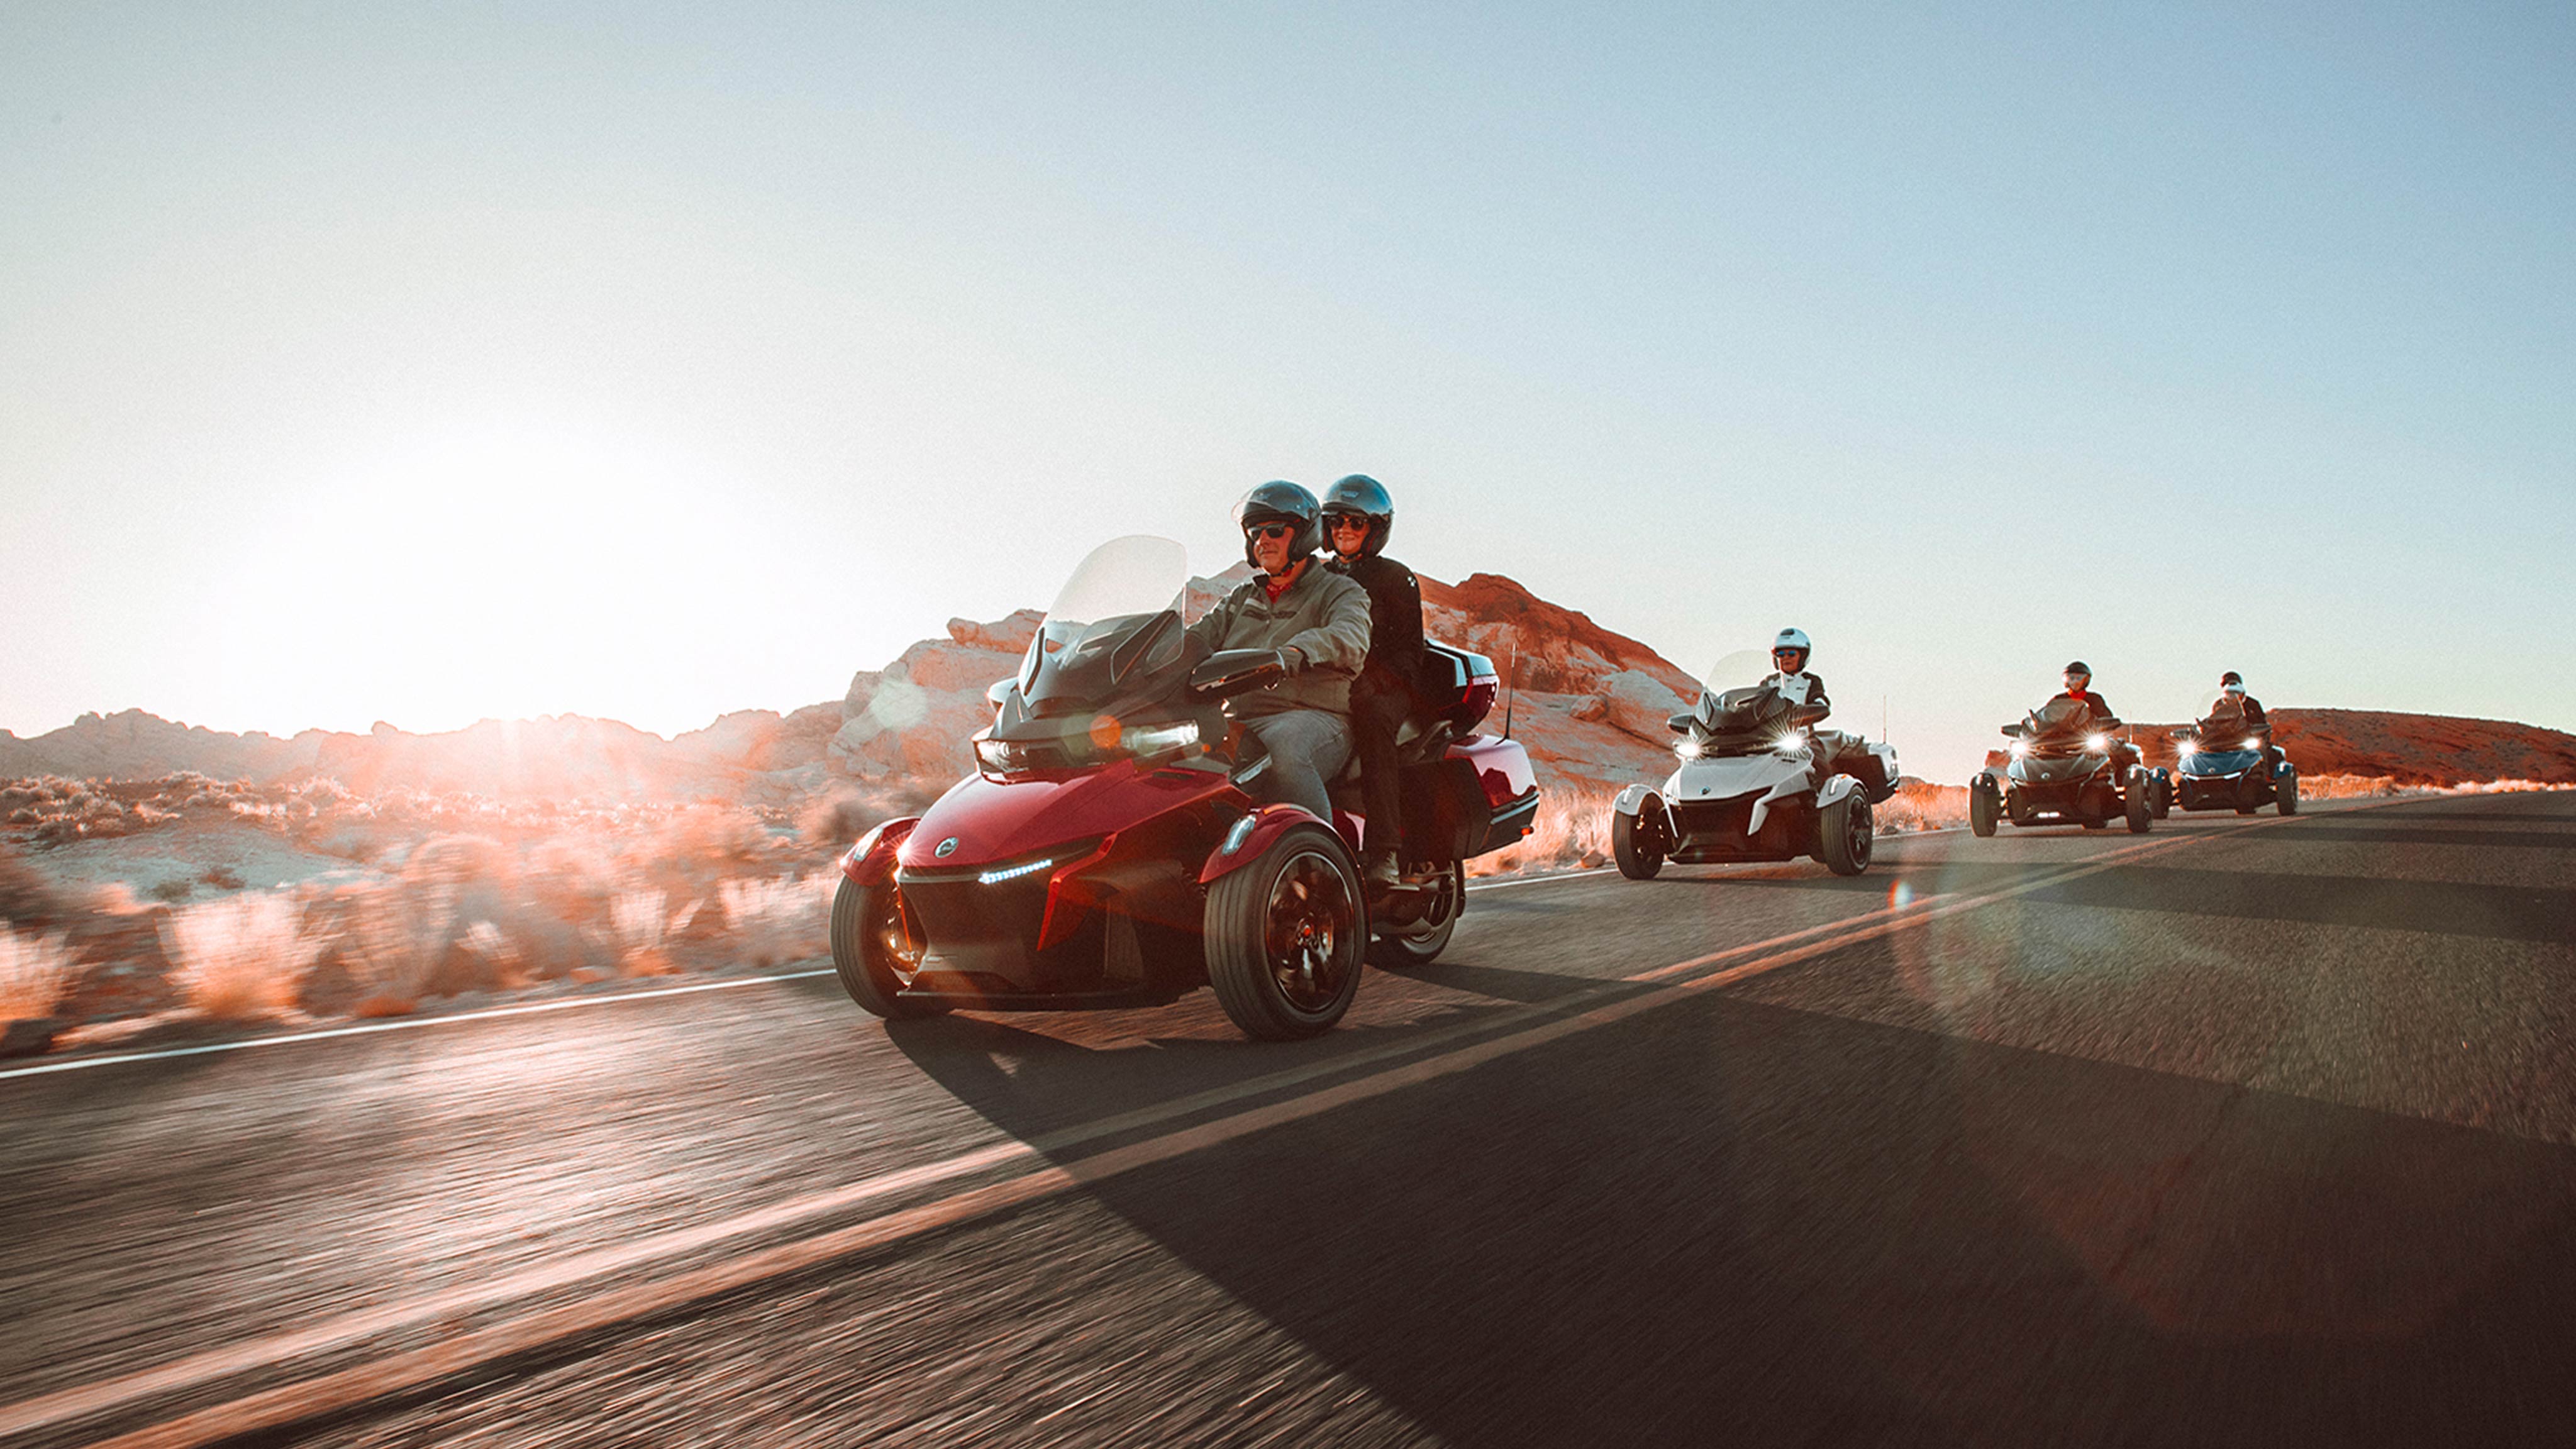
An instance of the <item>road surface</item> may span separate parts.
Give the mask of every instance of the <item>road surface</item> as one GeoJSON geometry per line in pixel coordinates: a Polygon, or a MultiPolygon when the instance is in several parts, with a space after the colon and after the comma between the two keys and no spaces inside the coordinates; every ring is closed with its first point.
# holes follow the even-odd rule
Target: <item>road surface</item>
{"type": "Polygon", "coordinates": [[[1865,878],[1801,867],[1673,868],[1647,884],[1603,874],[1480,890],[1444,962],[1410,976],[1371,972],[1345,1027],[1310,1044],[1242,1042],[1205,992],[1160,1011],[874,1022],[824,976],[231,1052],[0,1076],[0,1443],[413,1445],[1286,1444],[2173,1444],[2543,1442],[2576,1429],[2576,795],[2513,795],[2311,807],[2299,817],[2175,816],[2146,837],[2055,829],[1888,840],[1865,878]]]}

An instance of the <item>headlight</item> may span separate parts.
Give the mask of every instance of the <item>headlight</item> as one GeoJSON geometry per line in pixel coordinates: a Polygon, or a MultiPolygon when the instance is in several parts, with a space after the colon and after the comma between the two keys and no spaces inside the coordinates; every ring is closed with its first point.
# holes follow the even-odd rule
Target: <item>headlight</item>
{"type": "Polygon", "coordinates": [[[2259,750],[2262,746],[2260,738],[2247,738],[2240,747],[2242,750],[2251,751],[2259,750]]]}
{"type": "Polygon", "coordinates": [[[2197,742],[2189,737],[2176,740],[2175,745],[2177,758],[2185,758],[2195,753],[2198,748],[2197,742]]]}
{"type": "Polygon", "coordinates": [[[1686,760],[1693,760],[1701,758],[1706,754],[1707,746],[1703,741],[1692,737],[1685,737],[1675,742],[1673,746],[1674,753],[1679,757],[1686,760]]]}
{"type": "Polygon", "coordinates": [[[2031,747],[2027,740],[2015,739],[2009,746],[2009,753],[2012,758],[2017,759],[2026,758],[2030,753],[2031,747]]]}
{"type": "Polygon", "coordinates": [[[1127,752],[1140,756],[1154,756],[1195,747],[1199,741],[1199,726],[1194,720],[1167,724],[1130,727],[1123,731],[1120,743],[1127,752]]]}
{"type": "Polygon", "coordinates": [[[2106,753],[2109,747],[2109,737],[2103,733],[2096,733],[2086,737],[2085,746],[2088,752],[2097,754],[2106,753]]]}
{"type": "Polygon", "coordinates": [[[1021,743],[986,738],[974,741],[974,748],[979,768],[990,773],[1005,774],[1030,768],[1034,765],[1033,752],[1021,743]]]}
{"type": "Polygon", "coordinates": [[[1805,747],[1807,738],[1804,731],[1794,729],[1784,733],[1773,740],[1770,745],[1774,750],[1784,753],[1793,753],[1805,747]]]}

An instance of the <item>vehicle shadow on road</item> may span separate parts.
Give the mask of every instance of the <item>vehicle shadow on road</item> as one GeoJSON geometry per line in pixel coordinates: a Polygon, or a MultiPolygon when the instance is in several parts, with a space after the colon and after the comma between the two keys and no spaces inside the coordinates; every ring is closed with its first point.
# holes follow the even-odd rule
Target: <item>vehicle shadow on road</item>
{"type": "MultiPolygon", "coordinates": [[[[1444,1442],[1467,1445],[1675,1442],[2001,1444],[2513,1441],[2576,1412],[2563,1305],[2576,1290],[2576,1154],[2557,1147],[2238,1087],[1717,997],[1700,998],[1100,1182],[1091,1194],[1149,1242],[1444,1442]]],[[[1152,1312],[1104,1301],[1085,1310],[1103,1353],[1163,1331],[1152,1312]]],[[[1048,1054],[1048,1092],[1088,1093],[1107,1067],[1094,1054],[1048,1054]]],[[[976,1095],[1006,1125],[1032,1098],[1017,1091],[976,1095]]],[[[1115,1431],[1075,1413],[1062,1420],[1068,1438],[1115,1431]]]]}

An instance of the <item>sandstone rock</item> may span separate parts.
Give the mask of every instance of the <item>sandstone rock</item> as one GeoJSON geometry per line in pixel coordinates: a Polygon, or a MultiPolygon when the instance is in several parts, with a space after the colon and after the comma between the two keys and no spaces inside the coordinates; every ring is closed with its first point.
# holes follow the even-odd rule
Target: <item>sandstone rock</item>
{"type": "Polygon", "coordinates": [[[59,1018],[9,1020],[0,1031],[0,1059],[41,1055],[51,1048],[57,1035],[70,1025],[69,1021],[59,1018]]]}

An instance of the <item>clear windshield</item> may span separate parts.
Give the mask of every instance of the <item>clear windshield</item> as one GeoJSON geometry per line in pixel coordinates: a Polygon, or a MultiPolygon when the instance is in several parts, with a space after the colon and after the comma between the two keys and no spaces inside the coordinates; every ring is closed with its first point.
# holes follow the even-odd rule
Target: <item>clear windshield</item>
{"type": "Polygon", "coordinates": [[[1150,535],[1131,535],[1107,541],[1088,554],[1060,589],[1023,664],[1021,683],[1024,693],[1033,689],[1042,662],[1062,656],[1068,659],[1107,647],[1167,610],[1177,614],[1188,578],[1186,551],[1178,541],[1150,535]]]}
{"type": "Polygon", "coordinates": [[[2050,733],[2075,729],[2090,719],[2090,708],[2081,702],[2063,696],[2051,700],[2032,714],[2040,733],[2050,733]]]}
{"type": "Polygon", "coordinates": [[[1768,652],[1753,650],[1738,650],[1726,654],[1702,676],[1704,690],[1711,695],[1720,695],[1730,690],[1756,685],[1774,671],[1768,652]]]}

